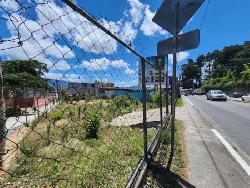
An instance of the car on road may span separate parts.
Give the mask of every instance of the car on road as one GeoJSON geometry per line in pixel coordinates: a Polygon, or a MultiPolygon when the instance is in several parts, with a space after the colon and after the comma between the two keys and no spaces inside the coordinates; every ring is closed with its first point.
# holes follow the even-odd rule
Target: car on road
{"type": "Polygon", "coordinates": [[[246,102],[250,102],[250,94],[248,95],[242,96],[242,101],[246,102]]]}
{"type": "Polygon", "coordinates": [[[207,96],[207,100],[213,100],[211,101],[216,100],[220,100],[227,101],[227,96],[220,90],[209,90],[209,92],[205,95],[207,96]]]}
{"type": "Polygon", "coordinates": [[[193,92],[194,95],[205,95],[206,93],[204,89],[195,89],[193,92]]]}

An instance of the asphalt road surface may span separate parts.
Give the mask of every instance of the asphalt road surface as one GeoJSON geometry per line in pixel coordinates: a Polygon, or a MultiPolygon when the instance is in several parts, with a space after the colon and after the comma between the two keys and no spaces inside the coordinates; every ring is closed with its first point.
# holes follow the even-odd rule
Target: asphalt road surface
{"type": "Polygon", "coordinates": [[[206,99],[206,96],[188,96],[187,98],[190,102],[201,110],[212,120],[218,125],[218,128],[222,129],[240,148],[242,150],[250,157],[250,103],[244,103],[233,101],[228,100],[227,102],[221,101],[211,101],[206,99]]]}

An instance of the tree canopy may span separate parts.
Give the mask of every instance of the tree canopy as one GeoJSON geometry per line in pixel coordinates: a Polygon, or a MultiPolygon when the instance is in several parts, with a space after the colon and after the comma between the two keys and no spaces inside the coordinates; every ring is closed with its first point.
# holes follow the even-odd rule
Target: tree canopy
{"type": "Polygon", "coordinates": [[[33,88],[43,90],[47,90],[50,88],[47,83],[45,79],[41,77],[43,73],[48,71],[46,66],[47,65],[36,60],[29,60],[31,61],[25,60],[13,60],[9,61],[1,62],[1,65],[3,69],[3,78],[4,86],[7,90],[11,91],[15,91],[22,90],[26,88],[33,88]]]}
{"type": "MultiPolygon", "coordinates": [[[[207,55],[201,55],[196,58],[196,60],[188,60],[188,64],[184,65],[182,71],[182,82],[186,84],[188,80],[200,80],[200,84],[196,84],[200,87],[202,78],[205,80],[202,85],[204,89],[213,89],[211,88],[226,89],[240,88],[249,89],[250,87],[250,77],[249,73],[250,63],[250,41],[246,41],[243,45],[233,45],[225,47],[221,50],[215,50],[206,54],[207,55]],[[197,67],[201,68],[198,75],[197,67]]],[[[184,87],[191,87],[184,84],[184,87]]]]}

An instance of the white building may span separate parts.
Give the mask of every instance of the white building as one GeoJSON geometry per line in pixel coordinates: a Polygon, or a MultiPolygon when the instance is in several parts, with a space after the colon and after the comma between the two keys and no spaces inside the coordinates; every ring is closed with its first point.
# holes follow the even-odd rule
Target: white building
{"type": "MultiPolygon", "coordinates": [[[[165,78],[167,68],[166,66],[165,59],[164,57],[158,58],[155,56],[151,56],[153,57],[149,57],[146,59],[150,61],[152,65],[151,65],[147,63],[145,65],[145,72],[146,84],[147,88],[151,88],[151,89],[156,87],[159,88],[160,82],[160,77],[159,70],[155,69],[155,67],[159,67],[161,68],[161,72],[165,74],[163,76],[162,74],[161,82],[162,88],[165,88],[166,82],[166,76],[165,78]]],[[[141,85],[141,81],[142,77],[141,72],[141,66],[139,66],[138,75],[138,83],[140,87],[141,85]]]]}

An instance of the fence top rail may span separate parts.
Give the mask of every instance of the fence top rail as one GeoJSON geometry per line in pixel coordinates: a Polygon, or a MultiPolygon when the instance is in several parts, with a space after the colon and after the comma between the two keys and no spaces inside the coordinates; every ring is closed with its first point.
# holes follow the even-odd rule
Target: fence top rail
{"type": "MultiPolygon", "coordinates": [[[[106,28],[101,24],[92,16],[84,10],[83,10],[75,4],[70,0],[62,0],[62,2],[63,2],[67,5],[73,10],[78,13],[100,29],[108,35],[118,42],[130,51],[141,59],[142,59],[147,63],[153,67],[158,70],[158,68],[151,63],[148,59],[144,57],[127,44],[109,30],[106,28]]],[[[161,73],[165,76],[167,75],[165,73],[161,73]]]]}

